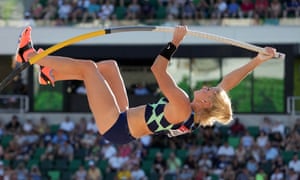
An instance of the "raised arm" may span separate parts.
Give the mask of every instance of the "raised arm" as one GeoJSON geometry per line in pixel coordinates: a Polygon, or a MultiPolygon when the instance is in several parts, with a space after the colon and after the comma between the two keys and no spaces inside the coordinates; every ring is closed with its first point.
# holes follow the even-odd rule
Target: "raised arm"
{"type": "Polygon", "coordinates": [[[167,98],[171,104],[176,105],[173,107],[186,107],[186,104],[189,103],[189,99],[185,92],[177,86],[176,82],[174,80],[171,76],[167,71],[167,69],[170,59],[180,44],[187,32],[187,27],[185,26],[177,26],[174,31],[172,41],[165,46],[160,53],[156,58],[152,66],[151,65],[151,69],[156,79],[160,89],[162,92],[167,98]]]}
{"type": "Polygon", "coordinates": [[[260,53],[255,57],[248,63],[224,76],[222,81],[219,83],[218,87],[224,88],[223,89],[227,92],[236,86],[250,73],[258,66],[264,62],[273,58],[277,50],[269,47],[266,47],[265,50],[268,53],[260,53]]]}

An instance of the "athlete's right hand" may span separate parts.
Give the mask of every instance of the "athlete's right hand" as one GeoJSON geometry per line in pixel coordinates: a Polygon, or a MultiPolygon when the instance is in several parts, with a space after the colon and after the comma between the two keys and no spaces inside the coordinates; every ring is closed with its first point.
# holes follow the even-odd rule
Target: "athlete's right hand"
{"type": "Polygon", "coordinates": [[[187,33],[188,29],[187,26],[179,26],[175,27],[175,29],[173,35],[172,43],[177,47],[178,47],[180,43],[183,39],[187,33]]]}

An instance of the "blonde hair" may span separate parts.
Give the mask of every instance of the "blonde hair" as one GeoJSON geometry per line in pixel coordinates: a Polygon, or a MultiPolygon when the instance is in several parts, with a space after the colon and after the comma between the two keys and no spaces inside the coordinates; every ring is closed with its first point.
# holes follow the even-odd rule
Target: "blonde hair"
{"type": "Polygon", "coordinates": [[[225,125],[230,123],[233,118],[232,117],[232,112],[231,101],[228,95],[223,89],[220,88],[219,87],[214,96],[211,97],[212,108],[203,109],[199,112],[195,112],[194,119],[195,122],[203,126],[212,126],[214,123],[216,121],[220,123],[225,125]]]}

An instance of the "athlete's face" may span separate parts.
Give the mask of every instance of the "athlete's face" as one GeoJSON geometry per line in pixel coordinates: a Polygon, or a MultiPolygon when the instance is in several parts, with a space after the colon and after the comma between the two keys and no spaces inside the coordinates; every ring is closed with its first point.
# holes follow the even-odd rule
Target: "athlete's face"
{"type": "Polygon", "coordinates": [[[212,104],[211,100],[213,96],[217,93],[218,88],[216,87],[211,87],[203,86],[201,89],[194,91],[194,98],[193,103],[197,104],[197,106],[200,106],[202,108],[208,108],[212,106],[212,104]]]}

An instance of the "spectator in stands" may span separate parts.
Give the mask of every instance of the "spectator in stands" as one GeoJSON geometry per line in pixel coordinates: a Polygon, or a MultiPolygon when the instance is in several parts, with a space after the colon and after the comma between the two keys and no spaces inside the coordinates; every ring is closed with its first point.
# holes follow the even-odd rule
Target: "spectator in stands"
{"type": "Polygon", "coordinates": [[[196,19],[205,19],[209,18],[210,14],[210,7],[208,3],[207,4],[206,0],[201,0],[196,4],[195,5],[196,10],[195,13],[196,19]]]}
{"type": "Polygon", "coordinates": [[[226,13],[228,17],[233,18],[238,18],[240,15],[240,7],[239,3],[235,0],[230,0],[230,3],[228,4],[227,13],[226,13]]]}
{"type": "Polygon", "coordinates": [[[129,168],[124,164],[124,166],[123,164],[119,170],[118,169],[116,176],[116,180],[131,180],[131,172],[129,168]]]}
{"type": "Polygon", "coordinates": [[[51,141],[55,146],[58,145],[64,144],[68,139],[68,137],[64,132],[64,131],[59,129],[54,136],[53,136],[51,141]]]}
{"type": "Polygon", "coordinates": [[[40,2],[40,0],[34,0],[31,5],[30,7],[30,11],[26,11],[25,13],[31,14],[33,18],[34,19],[38,19],[36,20],[42,19],[44,11],[44,7],[43,6],[40,2]]]}
{"type": "Polygon", "coordinates": [[[281,133],[279,134],[283,137],[285,137],[285,127],[283,123],[279,121],[275,121],[272,126],[271,129],[271,133],[277,133],[275,132],[281,133]]]}
{"type": "Polygon", "coordinates": [[[232,160],[232,159],[235,155],[235,153],[234,148],[230,145],[229,144],[226,140],[218,149],[217,155],[220,156],[224,156],[226,160],[232,160]]]}
{"type": "Polygon", "coordinates": [[[117,154],[117,150],[115,146],[111,143],[105,143],[102,148],[101,153],[104,159],[107,160],[111,157],[116,155],[117,154]]]}
{"type": "Polygon", "coordinates": [[[275,168],[275,169],[271,175],[270,178],[270,180],[284,180],[284,174],[279,168],[275,168]]]}
{"type": "Polygon", "coordinates": [[[252,18],[254,13],[254,5],[252,1],[253,0],[242,0],[240,7],[241,7],[241,17],[244,18],[252,18]]]}
{"type": "Polygon", "coordinates": [[[282,3],[278,0],[272,0],[270,3],[270,18],[274,18],[277,19],[281,17],[282,15],[282,3]]]}
{"type": "Polygon", "coordinates": [[[267,180],[268,179],[268,175],[266,173],[263,168],[259,168],[259,169],[256,174],[255,177],[256,180],[267,180]]]}
{"type": "Polygon", "coordinates": [[[263,121],[259,123],[259,127],[260,131],[264,131],[268,136],[270,132],[271,134],[272,123],[271,119],[269,117],[265,116],[263,119],[263,121]]]}
{"type": "Polygon", "coordinates": [[[244,134],[241,138],[241,142],[240,142],[244,147],[245,148],[248,150],[250,149],[255,142],[255,141],[254,137],[250,134],[248,130],[245,130],[244,134]]]}
{"type": "Polygon", "coordinates": [[[195,156],[191,154],[187,154],[189,155],[184,159],[183,165],[189,166],[187,167],[192,170],[196,170],[197,166],[197,162],[198,158],[195,156]]]}
{"type": "Polygon", "coordinates": [[[207,169],[211,169],[213,167],[213,163],[211,159],[209,158],[207,154],[203,153],[205,154],[202,154],[202,155],[198,162],[198,167],[205,167],[207,169]]]}
{"type": "Polygon", "coordinates": [[[149,0],[144,0],[146,1],[142,1],[140,5],[141,5],[141,9],[140,20],[153,20],[155,13],[155,8],[151,3],[149,0]]]}
{"type": "Polygon", "coordinates": [[[83,15],[87,10],[88,7],[90,3],[90,0],[76,0],[78,1],[74,1],[72,2],[77,4],[73,5],[72,11],[71,14],[72,21],[73,23],[77,23],[78,21],[82,20],[83,16],[83,15]]]}
{"type": "Polygon", "coordinates": [[[150,93],[148,89],[141,83],[137,83],[135,86],[133,92],[134,90],[134,95],[140,96],[149,95],[150,93]]]}
{"type": "Polygon", "coordinates": [[[98,129],[95,122],[94,118],[93,117],[89,119],[86,125],[86,131],[91,131],[95,133],[98,133],[98,129]]]}
{"type": "Polygon", "coordinates": [[[214,158],[218,151],[219,150],[217,146],[212,142],[206,142],[208,143],[204,143],[202,149],[202,153],[206,153],[207,154],[209,158],[214,158]]]}
{"type": "Polygon", "coordinates": [[[246,154],[250,151],[247,151],[245,147],[240,143],[236,149],[235,150],[235,156],[240,164],[244,163],[246,158],[248,154],[246,154]]]}
{"type": "Polygon", "coordinates": [[[284,1],[284,4],[285,8],[283,12],[283,16],[286,17],[292,16],[293,17],[299,17],[300,9],[300,4],[299,0],[287,0],[289,1],[284,1]]]}
{"type": "Polygon", "coordinates": [[[296,173],[300,173],[300,160],[298,156],[299,156],[298,153],[295,153],[293,156],[292,161],[291,159],[288,163],[288,167],[289,169],[293,169],[296,173]]]}
{"type": "Polygon", "coordinates": [[[251,179],[251,175],[249,173],[248,169],[245,167],[243,167],[238,173],[237,171],[237,175],[235,179],[236,180],[250,180],[251,179]]]}
{"type": "Polygon", "coordinates": [[[98,180],[103,178],[103,176],[101,170],[97,167],[95,166],[95,162],[93,161],[89,161],[88,163],[89,167],[88,165],[87,175],[87,179],[92,180],[98,180]]]}
{"type": "Polygon", "coordinates": [[[120,152],[117,152],[117,154],[108,158],[108,163],[110,171],[111,172],[117,172],[119,170],[128,162],[129,159],[130,158],[126,156],[124,157],[121,156],[120,152]]]}
{"type": "Polygon", "coordinates": [[[33,131],[34,129],[34,125],[31,119],[27,119],[23,124],[22,126],[22,130],[26,133],[29,133],[33,131]]]}
{"type": "Polygon", "coordinates": [[[189,0],[186,0],[182,8],[182,18],[185,19],[193,19],[195,16],[196,12],[196,8],[193,2],[189,0]]]}
{"type": "Polygon", "coordinates": [[[265,148],[264,150],[265,160],[270,161],[272,161],[276,159],[279,154],[279,152],[278,148],[269,143],[268,143],[265,148]]]}
{"type": "Polygon", "coordinates": [[[76,94],[85,95],[86,95],[86,89],[84,85],[84,83],[81,83],[76,89],[76,94]]]}
{"type": "Polygon", "coordinates": [[[267,18],[268,16],[269,5],[269,1],[267,0],[255,0],[255,9],[254,9],[256,14],[261,18],[267,18]]]}
{"type": "Polygon", "coordinates": [[[67,133],[69,133],[73,131],[75,127],[75,125],[74,121],[71,121],[69,116],[66,116],[64,120],[64,122],[63,120],[60,124],[60,129],[66,132],[67,133]]]}
{"type": "Polygon", "coordinates": [[[224,155],[220,155],[219,157],[218,155],[218,158],[215,163],[215,165],[212,171],[214,175],[215,174],[218,175],[220,177],[224,172],[225,168],[231,164],[231,160],[229,159],[224,155]]]}
{"type": "Polygon", "coordinates": [[[224,170],[223,174],[221,174],[221,178],[224,180],[231,180],[235,178],[236,177],[236,173],[234,169],[233,170],[232,165],[227,165],[224,170]]]}
{"type": "Polygon", "coordinates": [[[286,168],[287,167],[285,162],[283,160],[282,156],[280,155],[278,156],[277,157],[273,162],[272,165],[272,169],[275,169],[276,167],[280,169],[281,171],[285,172],[286,168]]]}
{"type": "Polygon", "coordinates": [[[83,165],[80,165],[78,169],[78,171],[77,169],[74,175],[74,179],[77,180],[86,180],[87,178],[87,172],[84,167],[83,165]]]}
{"type": "Polygon", "coordinates": [[[68,0],[62,0],[58,7],[58,20],[57,25],[64,25],[68,24],[69,21],[71,16],[72,10],[72,6],[70,1],[68,0]]]}
{"type": "Polygon", "coordinates": [[[257,143],[258,147],[263,148],[265,147],[268,142],[269,144],[269,138],[264,131],[260,131],[259,135],[256,139],[256,145],[257,143]]]}
{"type": "Polygon", "coordinates": [[[15,172],[18,180],[23,180],[27,179],[27,178],[29,174],[28,170],[26,168],[24,163],[21,163],[17,165],[15,172]]]}
{"type": "Polygon", "coordinates": [[[108,20],[111,20],[112,18],[113,13],[115,9],[115,7],[113,3],[112,4],[111,0],[104,0],[104,3],[102,4],[100,8],[100,13],[99,11],[98,15],[101,21],[102,20],[104,22],[108,20]]]}
{"type": "Polygon", "coordinates": [[[299,145],[300,140],[300,136],[299,132],[294,129],[294,130],[291,131],[287,136],[284,142],[285,142],[285,150],[293,151],[297,152],[295,151],[300,151],[300,143],[299,145]]]}
{"type": "Polygon", "coordinates": [[[139,163],[135,163],[131,170],[131,179],[134,180],[147,180],[147,177],[144,171],[140,166],[139,163]]]}
{"type": "Polygon", "coordinates": [[[226,15],[228,6],[226,1],[224,0],[217,0],[214,6],[213,17],[214,17],[218,19],[222,18],[226,15]]]}
{"type": "Polygon", "coordinates": [[[42,175],[40,171],[40,170],[37,165],[33,165],[30,170],[29,175],[29,179],[32,180],[42,180],[42,175]]]}
{"type": "Polygon", "coordinates": [[[299,180],[299,176],[300,178],[299,173],[296,173],[293,169],[288,169],[285,177],[286,179],[287,180],[299,180]]]}
{"type": "Polygon", "coordinates": [[[161,152],[157,152],[155,156],[155,158],[153,164],[153,172],[157,174],[160,178],[164,178],[162,177],[164,176],[167,166],[166,160],[163,157],[163,156],[161,152]]]}
{"type": "Polygon", "coordinates": [[[170,0],[169,2],[168,0],[167,9],[166,7],[167,15],[168,19],[178,19],[179,17],[180,12],[179,7],[179,6],[176,0],[170,0]]]}
{"type": "Polygon", "coordinates": [[[58,2],[55,0],[48,0],[47,3],[46,7],[44,9],[44,15],[43,19],[45,23],[45,25],[50,25],[50,23],[51,21],[56,19],[58,10],[58,2]]]}
{"type": "MultiPolygon", "coordinates": [[[[4,174],[5,174],[5,168],[4,168],[4,164],[2,160],[0,160],[0,179],[4,179],[4,174]]],[[[2,159],[2,158],[1,158],[2,159]]]]}
{"type": "Polygon", "coordinates": [[[77,123],[75,123],[75,127],[76,131],[75,131],[76,133],[81,135],[81,136],[88,131],[91,131],[94,133],[95,133],[94,131],[90,129],[88,130],[87,129],[87,119],[85,117],[81,117],[77,123]]]}
{"type": "Polygon", "coordinates": [[[187,165],[184,165],[183,168],[179,169],[179,175],[177,176],[178,178],[176,179],[181,180],[189,180],[193,179],[194,174],[194,170],[190,169],[187,165]]]}
{"type": "Polygon", "coordinates": [[[40,117],[39,121],[35,127],[35,128],[38,134],[39,133],[41,135],[45,134],[47,132],[47,128],[48,129],[50,128],[46,118],[43,116],[41,117],[40,117]]]}
{"type": "Polygon", "coordinates": [[[87,22],[89,19],[90,17],[92,22],[97,19],[98,15],[98,14],[100,11],[100,4],[98,4],[97,0],[90,0],[90,2],[88,6],[86,11],[85,11],[83,15],[82,22],[87,22]]]}
{"type": "Polygon", "coordinates": [[[57,153],[57,157],[61,159],[66,159],[70,161],[73,160],[74,156],[74,148],[70,143],[69,141],[65,141],[63,144],[59,144],[58,146],[57,153]]]}
{"type": "Polygon", "coordinates": [[[175,177],[179,172],[180,168],[182,164],[182,162],[180,158],[178,158],[174,152],[171,152],[168,157],[166,162],[167,164],[167,166],[166,173],[175,177]]]}
{"type": "Polygon", "coordinates": [[[82,139],[80,141],[81,145],[87,148],[90,148],[96,144],[97,136],[97,134],[96,134],[90,130],[91,131],[87,131],[85,134],[84,132],[82,139]]]}
{"type": "Polygon", "coordinates": [[[43,154],[41,154],[41,160],[53,160],[56,154],[56,148],[54,144],[50,142],[46,145],[46,148],[43,154]]]}
{"type": "Polygon", "coordinates": [[[136,20],[139,16],[141,12],[141,7],[138,1],[139,0],[132,0],[128,6],[127,8],[127,12],[126,19],[132,20],[136,20]]]}
{"type": "Polygon", "coordinates": [[[255,160],[254,158],[250,157],[248,161],[246,163],[246,167],[248,170],[248,172],[252,175],[250,176],[254,176],[256,173],[258,169],[258,164],[255,160]]]}
{"type": "Polygon", "coordinates": [[[233,123],[230,127],[231,134],[235,136],[239,136],[243,135],[243,134],[245,130],[245,128],[244,124],[241,123],[239,118],[235,118],[233,123]]]}
{"type": "Polygon", "coordinates": [[[15,115],[13,115],[10,121],[5,125],[5,129],[7,133],[12,134],[10,133],[14,134],[20,132],[22,126],[19,120],[19,117],[15,115]]]}

